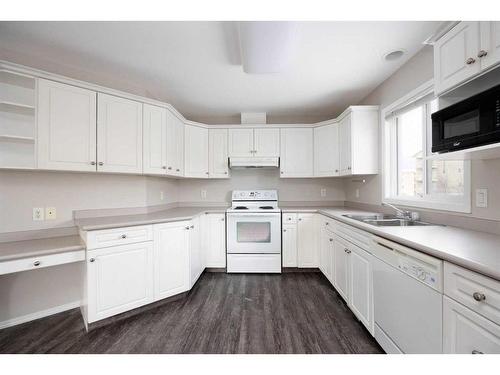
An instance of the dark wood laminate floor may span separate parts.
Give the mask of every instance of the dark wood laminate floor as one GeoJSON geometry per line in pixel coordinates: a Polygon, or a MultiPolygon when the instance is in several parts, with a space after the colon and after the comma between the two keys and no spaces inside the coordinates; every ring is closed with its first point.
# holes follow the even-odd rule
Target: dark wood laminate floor
{"type": "Polygon", "coordinates": [[[73,310],[0,331],[0,353],[382,353],[380,347],[354,316],[322,274],[312,273],[286,273],[279,275],[229,275],[222,273],[204,273],[198,282],[186,297],[96,329],[89,333],[85,332],[79,309],[73,310]]]}

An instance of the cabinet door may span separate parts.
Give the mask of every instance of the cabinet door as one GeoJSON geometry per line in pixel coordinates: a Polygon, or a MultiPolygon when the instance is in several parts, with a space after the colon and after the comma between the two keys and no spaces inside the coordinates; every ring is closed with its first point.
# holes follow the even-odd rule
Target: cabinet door
{"type": "Polygon", "coordinates": [[[142,173],[142,103],[114,96],[98,93],[98,117],[97,126],[98,144],[97,149],[98,171],[107,172],[136,173],[142,173]]]}
{"type": "Polygon", "coordinates": [[[443,352],[454,354],[500,354],[500,326],[483,317],[464,306],[443,295],[443,352]]]}
{"type": "Polygon", "coordinates": [[[201,222],[200,217],[195,217],[191,222],[189,228],[189,241],[190,269],[190,288],[194,285],[203,271],[204,267],[203,266],[205,262],[204,255],[202,251],[201,234],[201,222]]]}
{"type": "Polygon", "coordinates": [[[481,69],[486,69],[500,62],[500,21],[481,21],[480,24],[481,46],[480,50],[477,55],[480,60],[481,65],[481,69]]]}
{"type": "Polygon", "coordinates": [[[441,93],[451,88],[473,76],[479,72],[481,68],[477,55],[480,48],[479,21],[461,22],[434,44],[434,66],[435,88],[436,93],[441,93]]]}
{"type": "Polygon", "coordinates": [[[335,236],[334,239],[334,250],[333,248],[334,256],[333,262],[334,268],[334,285],[336,289],[343,298],[347,303],[349,300],[349,257],[347,252],[348,248],[347,244],[340,239],[339,237],[335,236]]]}
{"type": "Polygon", "coordinates": [[[254,155],[260,157],[279,157],[280,153],[280,129],[269,129],[255,128],[254,131],[254,155]]]}
{"type": "Polygon", "coordinates": [[[249,157],[253,156],[254,147],[253,142],[253,129],[229,129],[228,134],[229,156],[232,157],[249,157]]]}
{"type": "Polygon", "coordinates": [[[358,318],[366,327],[371,332],[373,332],[372,294],[372,277],[371,256],[370,254],[354,245],[350,245],[348,250],[352,252],[348,253],[349,256],[349,266],[350,270],[349,274],[350,294],[349,298],[350,308],[358,318]]]}
{"type": "Polygon", "coordinates": [[[228,157],[228,129],[209,129],[209,178],[229,178],[228,157]]]}
{"type": "Polygon", "coordinates": [[[205,266],[213,268],[222,268],[226,267],[226,250],[225,245],[226,241],[225,220],[225,214],[208,214],[206,220],[206,227],[202,229],[207,235],[202,237],[207,240],[206,247],[205,266]]]}
{"type": "Polygon", "coordinates": [[[333,264],[332,259],[333,253],[332,255],[333,249],[333,234],[325,229],[322,236],[322,245],[320,250],[322,251],[322,271],[329,281],[333,283],[333,270],[332,268],[333,264]]]}
{"type": "Polygon", "coordinates": [[[286,129],[281,129],[281,136],[280,169],[281,177],[313,177],[313,128],[288,128],[286,129]]]}
{"type": "Polygon", "coordinates": [[[297,233],[297,242],[298,264],[298,268],[311,268],[318,267],[318,252],[317,237],[318,237],[316,229],[315,216],[314,214],[298,214],[297,233]]]}
{"type": "Polygon", "coordinates": [[[38,84],[38,168],[43,169],[80,171],[96,171],[96,92],[50,81],[39,79],[38,84]]]}
{"type": "Polygon", "coordinates": [[[184,176],[184,124],[171,112],[167,110],[167,174],[173,176],[184,176]]]}
{"type": "Polygon", "coordinates": [[[283,226],[282,257],[282,263],[283,267],[297,267],[297,228],[296,224],[288,224],[283,226]]]}
{"type": "Polygon", "coordinates": [[[349,114],[342,119],[339,123],[339,147],[340,151],[339,155],[340,159],[340,175],[347,175],[351,174],[351,152],[352,148],[351,141],[351,115],[349,114]]]}
{"type": "Polygon", "coordinates": [[[166,174],[167,152],[167,121],[166,119],[167,109],[151,105],[144,104],[143,111],[143,172],[146,174],[166,174]]]}
{"type": "Polygon", "coordinates": [[[189,289],[189,271],[190,267],[189,260],[189,231],[186,229],[190,226],[188,221],[180,222],[153,225],[154,235],[154,299],[157,300],[181,293],[189,289]]]}
{"type": "Polygon", "coordinates": [[[189,125],[185,125],[185,167],[184,174],[186,177],[203,178],[208,178],[209,174],[208,167],[208,129],[189,125]]]}
{"type": "Polygon", "coordinates": [[[339,176],[339,147],[338,124],[332,124],[314,128],[314,176],[322,177],[335,176],[339,176]]]}
{"type": "Polygon", "coordinates": [[[88,303],[89,323],[133,309],[153,301],[153,243],[149,242],[131,244],[89,251],[87,263],[88,303]]]}

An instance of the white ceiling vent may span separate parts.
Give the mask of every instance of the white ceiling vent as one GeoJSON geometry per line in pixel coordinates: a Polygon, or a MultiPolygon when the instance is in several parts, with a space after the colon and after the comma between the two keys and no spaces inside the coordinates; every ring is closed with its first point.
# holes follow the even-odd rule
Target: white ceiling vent
{"type": "Polygon", "coordinates": [[[296,23],[283,21],[249,21],[245,22],[239,22],[239,31],[240,49],[243,69],[246,73],[253,74],[278,73],[287,68],[290,63],[293,50],[296,44],[296,23]]]}
{"type": "Polygon", "coordinates": [[[241,124],[266,124],[267,122],[267,117],[266,112],[247,112],[245,113],[241,113],[241,124]]]}

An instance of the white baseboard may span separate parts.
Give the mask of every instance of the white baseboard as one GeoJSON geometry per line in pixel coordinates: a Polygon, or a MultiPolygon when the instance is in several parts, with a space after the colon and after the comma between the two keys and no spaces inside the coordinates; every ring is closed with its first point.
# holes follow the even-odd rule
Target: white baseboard
{"type": "Polygon", "coordinates": [[[75,301],[70,303],[53,307],[48,309],[29,314],[22,316],[10,319],[0,322],[0,329],[2,329],[24,323],[45,317],[59,313],[68,310],[80,307],[81,301],[75,301]]]}

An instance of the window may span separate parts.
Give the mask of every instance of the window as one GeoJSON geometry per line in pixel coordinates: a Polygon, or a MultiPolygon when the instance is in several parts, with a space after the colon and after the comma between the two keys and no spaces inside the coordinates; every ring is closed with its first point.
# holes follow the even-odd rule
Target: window
{"type": "Polygon", "coordinates": [[[391,203],[411,206],[463,212],[470,212],[470,163],[466,161],[452,160],[434,160],[430,158],[431,140],[431,114],[438,109],[438,100],[433,96],[431,87],[418,93],[411,98],[403,98],[399,104],[393,105],[391,110],[384,110],[385,124],[385,192],[384,201],[391,203]]]}

